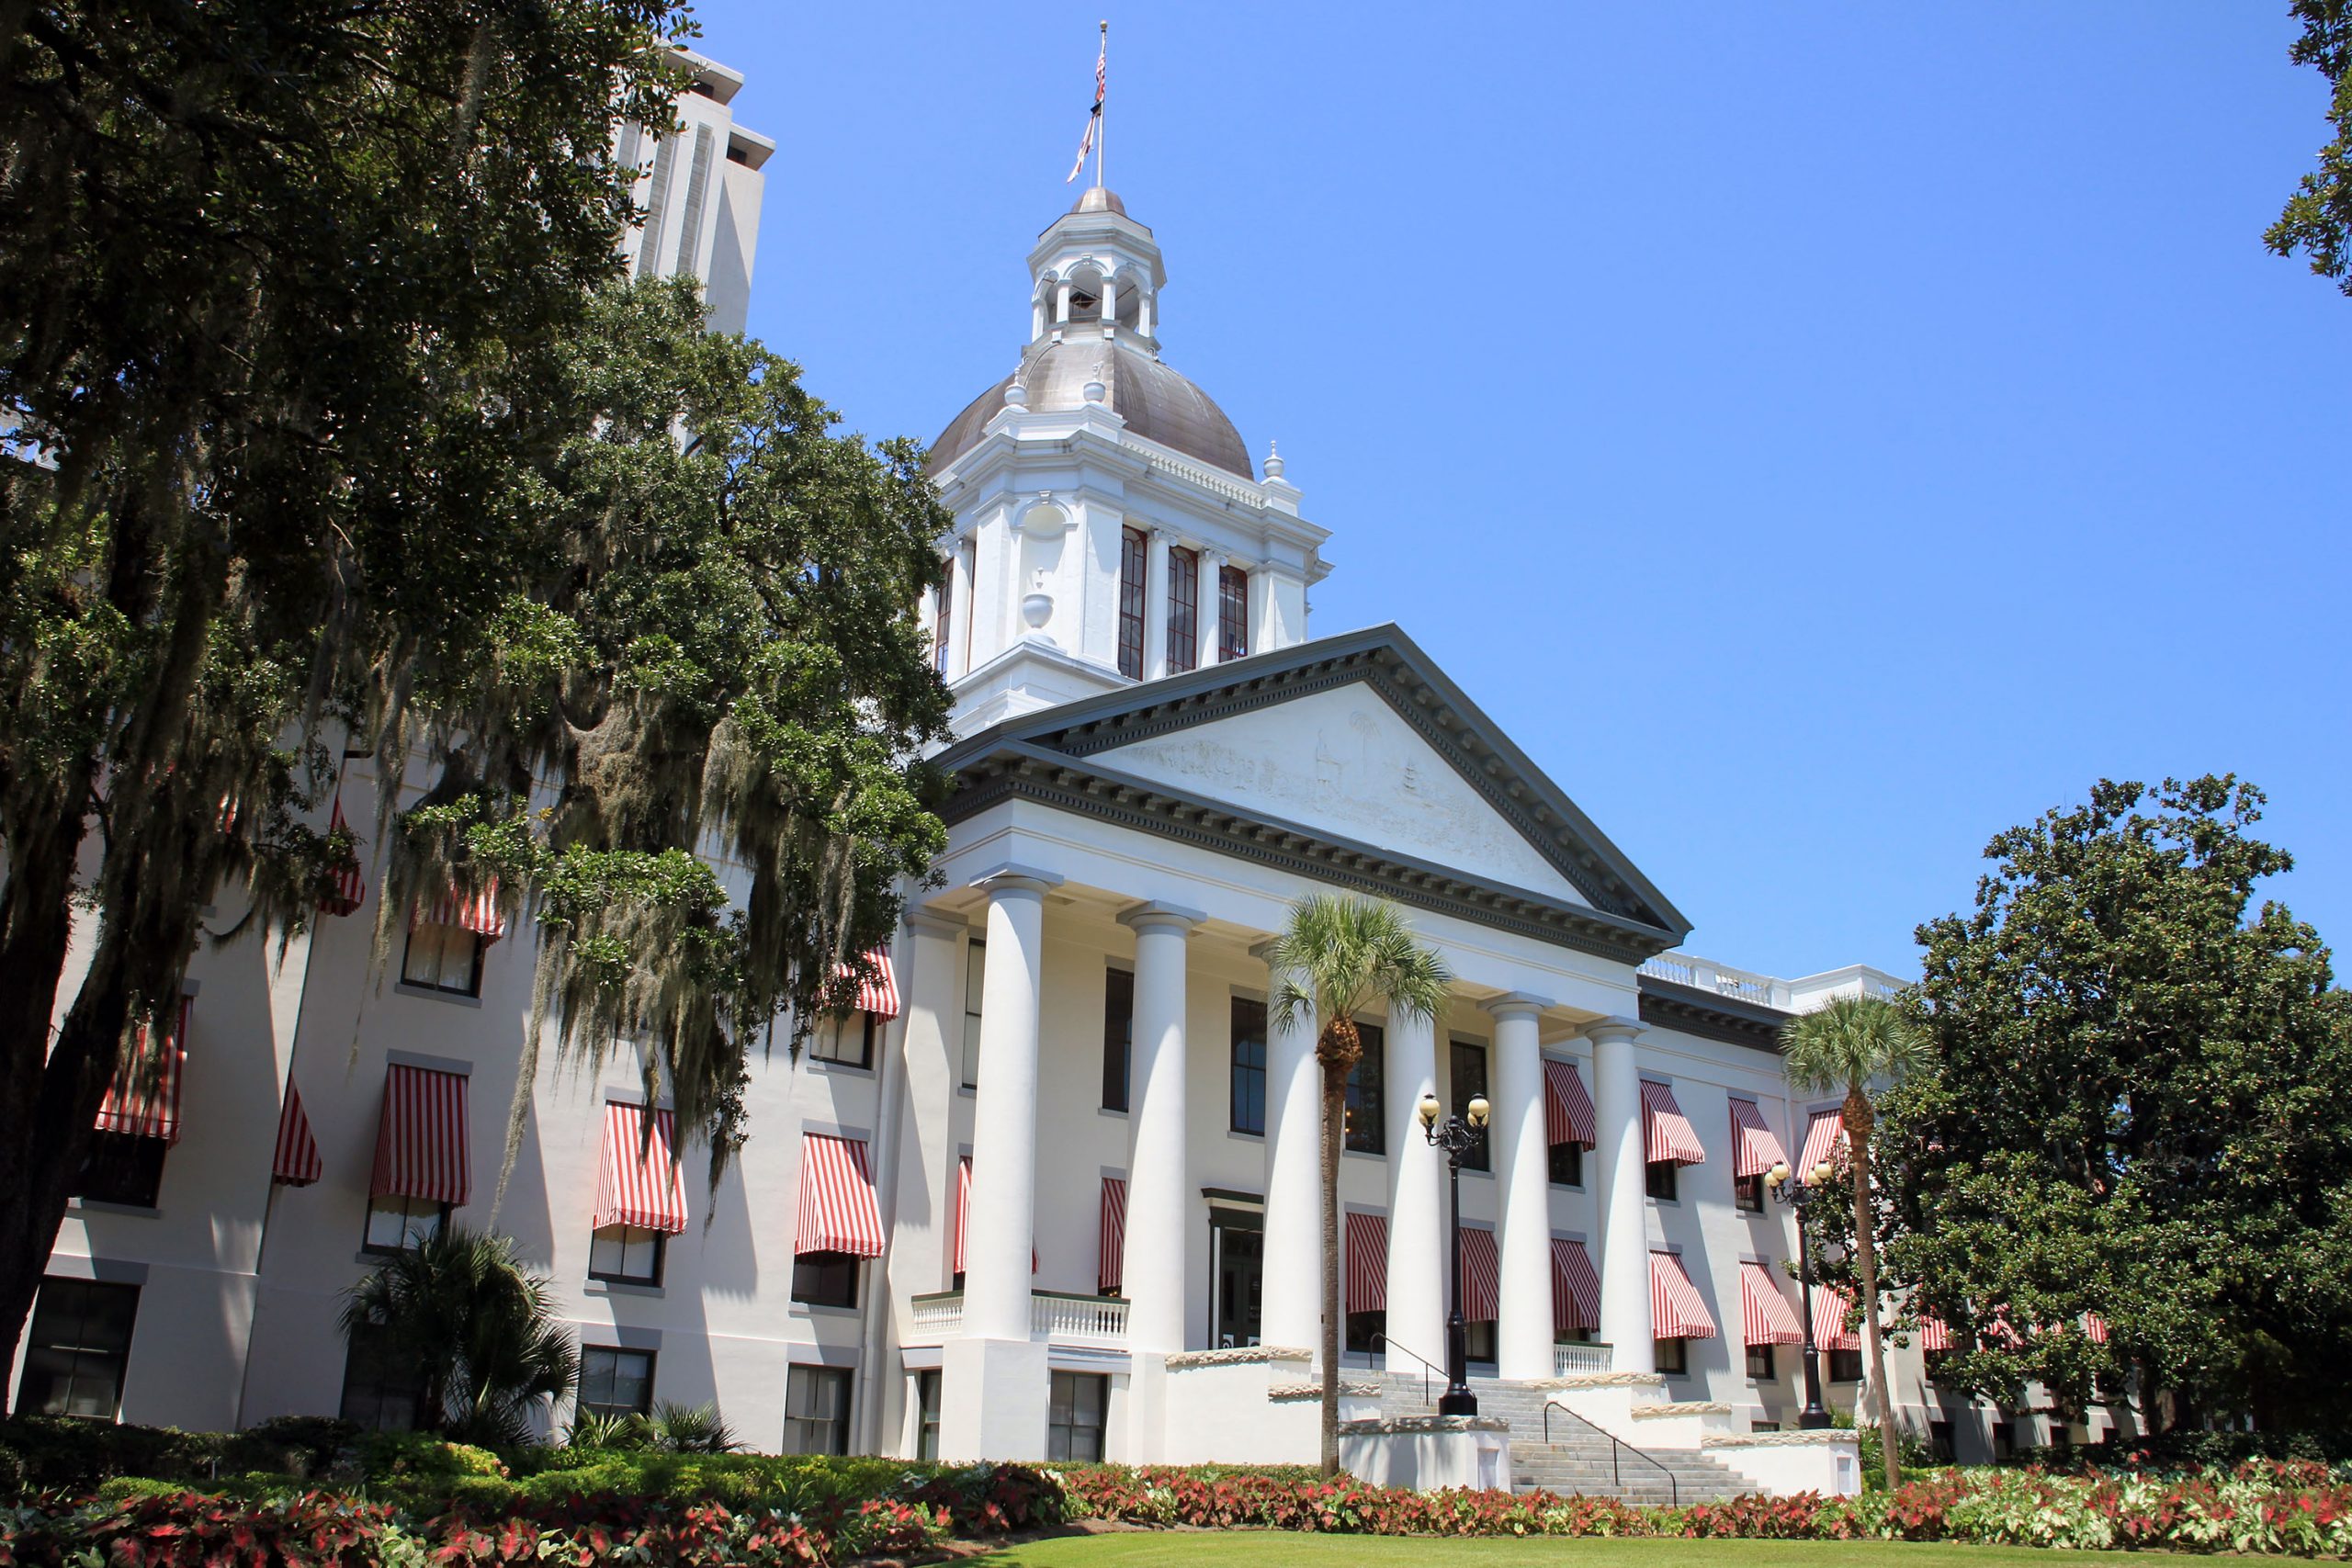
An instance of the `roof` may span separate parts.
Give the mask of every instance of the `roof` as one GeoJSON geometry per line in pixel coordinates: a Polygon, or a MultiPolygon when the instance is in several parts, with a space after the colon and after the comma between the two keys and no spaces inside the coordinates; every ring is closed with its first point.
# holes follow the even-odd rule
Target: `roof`
{"type": "MultiPolygon", "coordinates": [[[[1122,417],[1128,432],[1249,480],[1256,478],[1246,445],[1230,420],[1210,397],[1187,378],[1126,340],[1106,341],[1091,334],[1041,338],[1025,351],[1017,375],[1024,385],[1027,409],[1034,412],[1077,410],[1084,405],[1086,385],[1102,376],[1109,409],[1122,417]]],[[[1004,392],[1016,377],[1007,376],[967,406],[932,445],[928,467],[934,473],[978,444],[988,424],[1004,407],[1004,392]]]]}

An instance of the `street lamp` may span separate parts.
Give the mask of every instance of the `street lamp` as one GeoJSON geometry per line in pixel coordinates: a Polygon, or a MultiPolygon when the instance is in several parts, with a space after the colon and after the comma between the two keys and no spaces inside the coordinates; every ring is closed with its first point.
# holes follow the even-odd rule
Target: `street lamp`
{"type": "Polygon", "coordinates": [[[1799,1420],[1800,1428],[1817,1429],[1830,1427],[1831,1417],[1822,1404],[1818,1349],[1814,1330],[1813,1274],[1809,1237],[1804,1224],[1805,1210],[1822,1193],[1834,1173],[1828,1162],[1819,1162],[1796,1181],[1792,1181],[1790,1165],[1784,1160],[1778,1162],[1764,1175],[1764,1183],[1776,1199],[1795,1210],[1799,1239],[1804,1367],[1806,1402],[1799,1420]]]}
{"type": "Polygon", "coordinates": [[[1466,1384],[1466,1328],[1460,1303],[1464,1262],[1458,1181],[1464,1156],[1485,1141],[1491,1105],[1483,1094],[1473,1097],[1466,1107],[1466,1115],[1441,1115],[1441,1104],[1433,1094],[1424,1094],[1416,1109],[1429,1144],[1444,1151],[1448,1160],[1451,1187],[1451,1269],[1449,1272],[1447,1337],[1447,1389],[1437,1404],[1441,1416],[1476,1416],[1478,1403],[1466,1384]]]}

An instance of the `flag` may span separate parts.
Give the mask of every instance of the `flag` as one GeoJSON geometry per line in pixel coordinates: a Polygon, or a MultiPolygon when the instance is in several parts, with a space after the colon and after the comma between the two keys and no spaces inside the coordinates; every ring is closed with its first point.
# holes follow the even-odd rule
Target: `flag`
{"type": "Polygon", "coordinates": [[[1106,86],[1107,43],[1107,24],[1105,24],[1095,75],[1096,89],[1083,137],[1070,173],[1066,178],[1065,184],[1073,183],[1082,170],[1086,159],[1094,149],[1103,109],[1106,86]]]}

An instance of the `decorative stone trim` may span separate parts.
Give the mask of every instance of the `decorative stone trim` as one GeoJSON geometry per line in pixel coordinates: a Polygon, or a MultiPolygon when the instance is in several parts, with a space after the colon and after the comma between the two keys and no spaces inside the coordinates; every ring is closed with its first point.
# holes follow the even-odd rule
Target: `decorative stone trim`
{"type": "MultiPolygon", "coordinates": [[[[1322,1391],[1320,1383],[1306,1382],[1275,1383],[1268,1392],[1270,1401],[1319,1400],[1322,1391]]],[[[1343,1397],[1376,1397],[1384,1392],[1381,1384],[1371,1382],[1341,1383],[1338,1393],[1343,1397]]]]}
{"type": "Polygon", "coordinates": [[[1715,1434],[1703,1436],[1701,1440],[1702,1449],[1724,1449],[1858,1446],[1857,1434],[1851,1430],[1810,1429],[1804,1430],[1740,1434],[1715,1434]]]}
{"type": "Polygon", "coordinates": [[[1284,1360],[1312,1360],[1312,1353],[1308,1349],[1283,1347],[1254,1346],[1203,1351],[1171,1353],[1165,1358],[1165,1366],[1171,1371],[1197,1367],[1262,1363],[1284,1360]]]}
{"type": "Polygon", "coordinates": [[[1349,1421],[1339,1423],[1338,1431],[1340,1436],[1374,1436],[1413,1435],[1509,1430],[1509,1423],[1500,1417],[1475,1416],[1419,1416],[1349,1421]]]}
{"type": "Polygon", "coordinates": [[[1634,1419],[1665,1418],[1668,1417],[1730,1414],[1731,1408],[1728,1403],[1710,1401],[1686,1401],[1661,1404],[1635,1404],[1630,1407],[1630,1415],[1634,1419]]]}
{"type": "Polygon", "coordinates": [[[1666,1380],[1662,1374],[1612,1371],[1577,1374],[1542,1380],[1532,1380],[1526,1386],[1538,1390],[1583,1390],[1601,1388],[1664,1388],[1666,1380]]]}

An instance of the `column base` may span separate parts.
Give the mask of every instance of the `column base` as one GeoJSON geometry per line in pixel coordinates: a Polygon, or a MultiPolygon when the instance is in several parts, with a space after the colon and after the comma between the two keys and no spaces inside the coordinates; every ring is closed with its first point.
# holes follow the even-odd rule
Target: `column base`
{"type": "Polygon", "coordinates": [[[1047,1448],[1051,1383],[1047,1345],[1033,1340],[950,1339],[942,1348],[940,1457],[954,1461],[1042,1460],[1047,1448]]]}

